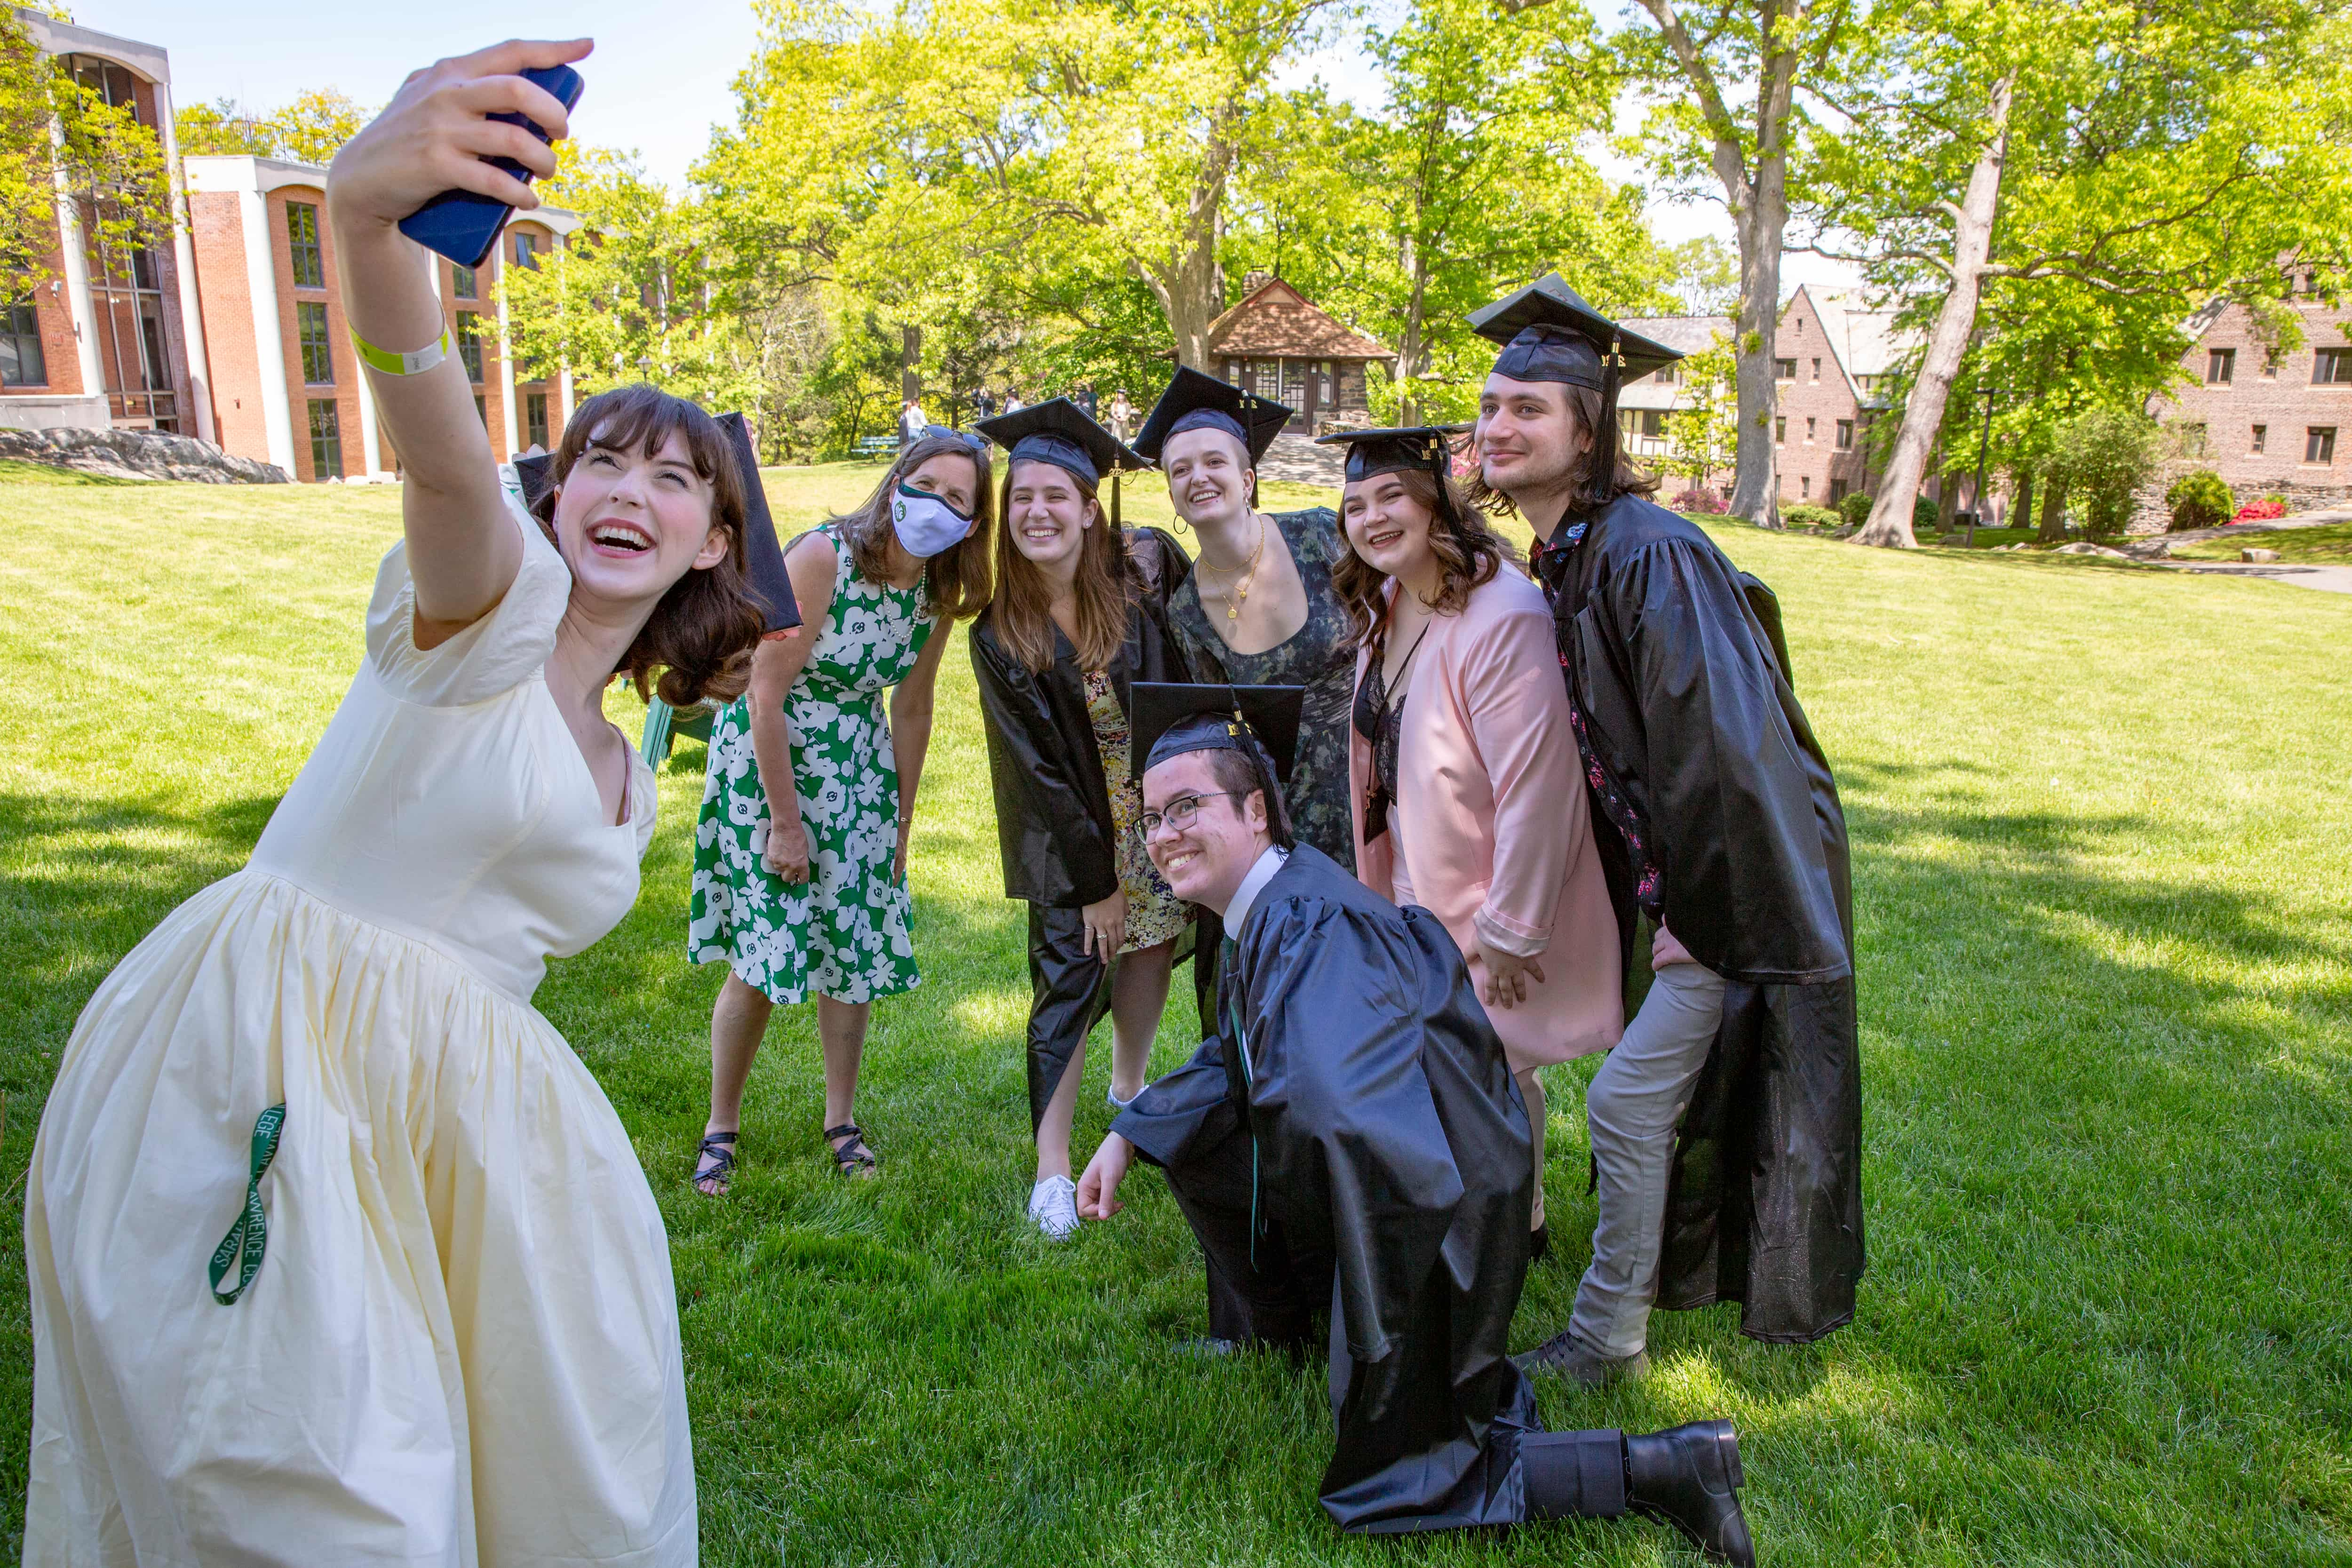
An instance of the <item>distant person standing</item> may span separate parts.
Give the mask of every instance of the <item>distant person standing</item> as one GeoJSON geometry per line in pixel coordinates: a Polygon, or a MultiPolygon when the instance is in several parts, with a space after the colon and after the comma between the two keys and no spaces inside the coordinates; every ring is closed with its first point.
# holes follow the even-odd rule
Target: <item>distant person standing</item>
{"type": "Polygon", "coordinates": [[[1003,401],[1003,412],[1009,414],[1017,411],[1025,405],[1016,387],[1007,386],[1003,401]]]}
{"type": "Polygon", "coordinates": [[[973,405],[975,423],[992,417],[996,411],[996,398],[983,384],[974,393],[973,405]]]}
{"type": "Polygon", "coordinates": [[[1097,393],[1090,383],[1083,383],[1073,395],[1072,400],[1089,419],[1098,419],[1098,401],[1097,393]]]}
{"type": "Polygon", "coordinates": [[[1110,409],[1109,427],[1116,437],[1124,443],[1131,438],[1135,411],[1126,391],[1122,388],[1116,393],[1110,409]]]}
{"type": "Polygon", "coordinates": [[[918,399],[909,396],[903,404],[898,424],[899,443],[902,448],[909,447],[922,437],[929,424],[928,418],[918,399]]]}

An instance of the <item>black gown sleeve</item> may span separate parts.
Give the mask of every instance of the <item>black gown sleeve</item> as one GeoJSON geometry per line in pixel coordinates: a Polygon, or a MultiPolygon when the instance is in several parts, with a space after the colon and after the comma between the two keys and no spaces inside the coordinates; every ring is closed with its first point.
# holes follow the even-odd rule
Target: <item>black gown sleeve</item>
{"type": "Polygon", "coordinates": [[[1378,1362],[1400,1348],[1434,1268],[1465,1188],[1424,1067],[1420,956],[1397,925],[1320,899],[1299,898],[1268,909],[1249,926],[1237,968],[1238,1008],[1247,1037],[1245,1080],[1264,1184],[1290,1235],[1328,1237],[1338,1275],[1337,1329],[1356,1362],[1378,1362]]]}
{"type": "Polygon", "coordinates": [[[1630,675],[1643,720],[1643,769],[1651,852],[1660,872],[1665,925],[1702,965],[1727,977],[1757,984],[1817,982],[1848,974],[1852,963],[1815,789],[1827,773],[1735,568],[1717,552],[1670,539],[1642,548],[1609,575],[1601,605],[1620,646],[1631,649],[1630,675]]]}
{"type": "Polygon", "coordinates": [[[1208,1131],[1223,1129],[1223,1113],[1233,1106],[1223,1039],[1213,1033],[1202,1041],[1189,1062],[1147,1085],[1130,1106],[1115,1118],[1110,1130],[1129,1141],[1148,1163],[1163,1166],[1178,1163],[1208,1131]]]}
{"type": "Polygon", "coordinates": [[[1039,678],[1003,649],[983,624],[974,626],[970,645],[985,726],[1006,896],[1054,907],[1077,907],[1107,898],[1119,887],[1116,857],[1097,816],[1108,812],[1107,804],[1087,800],[1064,754],[1066,749],[1039,678]]]}

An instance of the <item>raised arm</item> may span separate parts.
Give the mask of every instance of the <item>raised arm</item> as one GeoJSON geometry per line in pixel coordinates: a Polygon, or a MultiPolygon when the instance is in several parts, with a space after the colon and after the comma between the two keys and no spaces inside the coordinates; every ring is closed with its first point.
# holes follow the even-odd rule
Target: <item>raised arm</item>
{"type": "MultiPolygon", "coordinates": [[[[522,127],[487,120],[491,113],[520,112],[556,138],[568,134],[566,112],[557,100],[515,73],[582,59],[593,46],[582,38],[568,42],[511,41],[412,73],[388,107],[338,153],[327,180],[328,207],[347,321],[360,340],[395,355],[425,350],[440,342],[446,325],[428,254],[399,233],[396,225],[443,190],[460,187],[527,210],[541,204],[528,184],[480,159],[504,155],[543,177],[554,173],[554,152],[522,127]]],[[[404,523],[421,643],[439,640],[479,618],[501,600],[520,568],[522,545],[504,504],[489,445],[461,363],[453,353],[431,369],[405,376],[367,368],[371,392],[404,464],[404,523]]]]}

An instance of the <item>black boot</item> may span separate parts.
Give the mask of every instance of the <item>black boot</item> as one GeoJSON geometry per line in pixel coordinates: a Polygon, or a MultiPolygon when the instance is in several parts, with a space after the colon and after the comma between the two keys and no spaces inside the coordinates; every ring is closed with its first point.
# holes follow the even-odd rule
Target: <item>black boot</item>
{"type": "Polygon", "coordinates": [[[1743,1479],[1736,1436],[1729,1421],[1711,1419],[1645,1436],[1628,1434],[1624,1437],[1628,1502],[1633,1510],[1676,1527],[1706,1554],[1741,1568],[1755,1568],[1754,1548],[1736,1493],[1743,1479]]]}

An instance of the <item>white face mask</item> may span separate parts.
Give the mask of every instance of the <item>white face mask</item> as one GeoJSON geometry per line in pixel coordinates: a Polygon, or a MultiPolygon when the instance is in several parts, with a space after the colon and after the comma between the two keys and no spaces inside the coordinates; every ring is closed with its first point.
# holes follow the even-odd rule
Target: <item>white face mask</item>
{"type": "Polygon", "coordinates": [[[955,546],[970,533],[974,519],[960,514],[941,498],[900,482],[892,500],[891,513],[894,531],[902,548],[913,558],[927,559],[955,546]]]}

